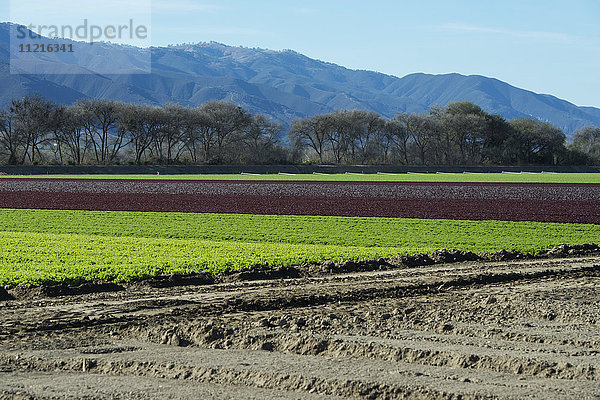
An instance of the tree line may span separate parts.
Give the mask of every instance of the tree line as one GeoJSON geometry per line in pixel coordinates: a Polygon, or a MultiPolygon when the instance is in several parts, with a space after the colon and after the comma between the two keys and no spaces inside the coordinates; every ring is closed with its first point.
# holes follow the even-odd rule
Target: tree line
{"type": "Polygon", "coordinates": [[[400,113],[389,120],[374,112],[346,110],[295,120],[286,132],[283,125],[261,114],[253,114],[231,102],[211,101],[194,108],[173,104],[158,106],[129,104],[108,100],[85,99],[71,105],[58,105],[38,95],[13,100],[0,113],[0,162],[8,164],[100,164],[277,164],[310,162],[346,164],[447,165],[523,165],[600,164],[600,127],[587,127],[576,131],[573,142],[568,144],[562,131],[548,123],[527,119],[506,120],[502,116],[489,114],[471,102],[456,102],[444,107],[433,107],[425,114],[400,113]]]}
{"type": "Polygon", "coordinates": [[[515,119],[508,121],[501,116],[489,114],[473,103],[463,101],[451,103],[447,107],[434,106],[425,114],[400,113],[390,119],[385,119],[375,113],[355,110],[336,112],[296,121],[291,125],[290,136],[302,148],[309,148],[320,162],[371,164],[434,165],[547,165],[570,164],[600,164],[600,128],[588,127],[578,130],[574,135],[574,142],[567,144],[565,133],[548,123],[529,119],[515,119]]]}

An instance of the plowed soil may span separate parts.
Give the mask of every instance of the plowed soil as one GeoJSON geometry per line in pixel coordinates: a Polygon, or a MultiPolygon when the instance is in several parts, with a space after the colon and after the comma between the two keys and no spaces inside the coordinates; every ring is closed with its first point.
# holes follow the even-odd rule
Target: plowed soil
{"type": "Polygon", "coordinates": [[[314,215],[447,219],[528,221],[600,224],[600,184],[515,184],[459,183],[322,182],[182,181],[30,179],[0,180],[0,208],[74,209],[79,210],[224,213],[314,215]]]}
{"type": "Polygon", "coordinates": [[[315,275],[287,279],[249,280],[249,276],[211,284],[165,287],[144,283],[73,296],[45,297],[34,291],[6,289],[3,297],[16,299],[0,301],[0,398],[142,398],[319,399],[353,398],[378,399],[412,398],[419,399],[600,399],[600,256],[590,255],[572,258],[554,258],[511,261],[482,261],[395,268],[389,270],[315,275]]]}

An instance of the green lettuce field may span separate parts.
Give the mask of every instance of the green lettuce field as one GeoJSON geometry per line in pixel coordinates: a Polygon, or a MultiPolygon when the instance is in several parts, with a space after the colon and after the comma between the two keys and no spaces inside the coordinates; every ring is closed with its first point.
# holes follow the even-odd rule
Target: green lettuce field
{"type": "Polygon", "coordinates": [[[206,271],[221,272],[252,266],[298,265],[311,262],[369,259],[424,252],[429,253],[442,248],[492,252],[507,249],[538,253],[547,250],[550,245],[600,242],[600,225],[526,222],[474,221],[314,216],[170,213],[0,209],[0,285],[14,284],[75,283],[100,279],[121,282],[133,281],[164,274],[206,271]]]}

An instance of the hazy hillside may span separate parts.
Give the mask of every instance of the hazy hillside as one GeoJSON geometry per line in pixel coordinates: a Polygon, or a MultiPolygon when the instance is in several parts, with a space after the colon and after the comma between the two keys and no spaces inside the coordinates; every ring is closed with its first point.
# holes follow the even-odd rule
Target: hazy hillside
{"type": "MultiPolygon", "coordinates": [[[[488,112],[500,114],[507,118],[528,117],[551,122],[568,133],[586,125],[600,125],[600,109],[577,106],[549,95],[542,95],[517,88],[495,79],[479,76],[414,74],[401,78],[373,72],[350,70],[337,65],[312,59],[292,51],[276,51],[235,47],[212,43],[151,49],[152,74],[127,73],[116,75],[88,74],[9,75],[9,24],[0,24],[0,104],[5,104],[12,98],[31,93],[39,93],[57,102],[70,103],[82,97],[107,98],[128,102],[159,104],[177,102],[186,105],[198,105],[212,99],[233,101],[256,113],[260,112],[287,123],[296,118],[334,110],[355,108],[375,111],[389,118],[398,112],[422,112],[437,104],[444,105],[455,100],[468,100],[478,104],[488,112]]],[[[121,65],[135,58],[138,53],[146,50],[101,43],[102,61],[88,50],[79,51],[73,60],[74,71],[99,62],[121,65]]],[[[49,66],[54,61],[50,56],[47,61],[49,66]]]]}

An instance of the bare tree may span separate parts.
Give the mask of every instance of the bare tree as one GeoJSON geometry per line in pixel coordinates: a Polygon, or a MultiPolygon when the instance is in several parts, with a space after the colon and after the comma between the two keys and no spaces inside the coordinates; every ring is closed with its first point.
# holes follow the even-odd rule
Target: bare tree
{"type": "Polygon", "coordinates": [[[206,161],[204,155],[209,153],[213,143],[211,138],[204,136],[207,131],[205,128],[209,124],[208,117],[198,108],[185,108],[181,116],[182,121],[182,138],[183,144],[190,156],[191,161],[195,164],[199,163],[201,158],[206,161]]]}
{"type": "Polygon", "coordinates": [[[348,155],[348,150],[352,151],[355,149],[352,145],[354,136],[358,136],[354,132],[361,128],[353,125],[353,111],[344,110],[346,111],[337,111],[329,115],[322,116],[328,124],[327,134],[328,132],[327,141],[328,139],[330,149],[334,157],[335,163],[340,164],[348,155]]]}
{"type": "Polygon", "coordinates": [[[279,123],[270,120],[264,115],[260,114],[253,117],[251,123],[241,139],[245,146],[245,161],[258,164],[269,163],[275,161],[279,157],[275,157],[276,146],[280,143],[283,130],[283,126],[279,123]]]}
{"type": "Polygon", "coordinates": [[[124,104],[115,101],[94,99],[88,99],[77,102],[74,106],[78,111],[79,117],[82,124],[84,131],[87,136],[86,140],[90,145],[97,163],[104,164],[111,163],[117,158],[119,151],[125,147],[129,143],[123,131],[119,129],[119,121],[120,115],[124,108],[124,104]]]}
{"type": "Polygon", "coordinates": [[[119,130],[130,135],[134,153],[134,162],[139,165],[144,158],[146,153],[151,147],[154,137],[160,128],[161,118],[161,107],[133,105],[128,105],[123,108],[120,120],[119,130]]]}
{"type": "Polygon", "coordinates": [[[7,154],[8,158],[7,160],[8,164],[18,164],[22,158],[21,155],[25,150],[25,139],[22,130],[18,129],[17,120],[17,101],[13,100],[6,110],[2,110],[0,113],[0,150],[4,150],[7,154]]]}
{"type": "Polygon", "coordinates": [[[368,112],[360,111],[354,113],[353,124],[356,124],[355,137],[355,143],[360,153],[360,162],[362,163],[375,162],[378,155],[378,150],[381,146],[381,142],[378,142],[385,127],[385,120],[378,114],[374,112],[368,112]]]}
{"type": "Polygon", "coordinates": [[[410,134],[418,153],[420,164],[425,165],[427,160],[427,155],[439,131],[439,126],[434,119],[422,114],[411,114],[409,117],[410,134]]]}
{"type": "Polygon", "coordinates": [[[62,116],[61,121],[55,133],[57,141],[73,163],[79,165],[83,163],[86,157],[86,154],[90,147],[90,139],[85,130],[86,110],[77,105],[66,107],[62,116]]]}
{"type": "Polygon", "coordinates": [[[329,138],[329,133],[331,129],[331,125],[330,118],[325,115],[318,115],[310,118],[295,120],[292,124],[288,134],[291,140],[301,145],[310,147],[317,155],[319,159],[319,162],[323,163],[325,158],[325,154],[327,150],[327,142],[329,138]]]}
{"type": "Polygon", "coordinates": [[[205,114],[207,123],[204,127],[205,161],[208,162],[211,156],[210,151],[214,145],[216,159],[219,163],[225,161],[227,157],[226,151],[228,146],[239,138],[240,134],[248,127],[251,122],[251,115],[244,109],[232,103],[221,101],[211,101],[200,107],[200,111],[205,114]]]}
{"type": "Polygon", "coordinates": [[[405,113],[399,113],[393,118],[386,121],[383,133],[383,138],[385,141],[385,157],[384,162],[387,162],[387,156],[389,149],[393,146],[400,152],[402,161],[405,165],[409,164],[409,156],[408,145],[411,138],[411,123],[412,121],[409,114],[405,113]]]}
{"type": "Polygon", "coordinates": [[[152,144],[151,148],[159,162],[169,163],[178,162],[182,153],[185,148],[184,133],[186,108],[176,104],[168,104],[160,109],[156,116],[158,127],[152,139],[152,144]]]}
{"type": "Polygon", "coordinates": [[[37,95],[25,97],[21,100],[11,102],[11,108],[15,118],[13,127],[16,127],[19,136],[20,134],[24,141],[24,150],[21,154],[20,164],[24,164],[27,157],[32,164],[41,158],[40,147],[48,138],[49,133],[52,129],[49,117],[53,112],[55,105],[51,102],[37,95]]]}

